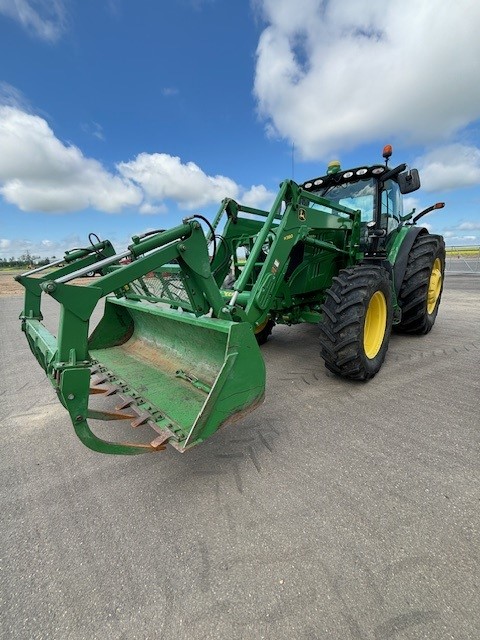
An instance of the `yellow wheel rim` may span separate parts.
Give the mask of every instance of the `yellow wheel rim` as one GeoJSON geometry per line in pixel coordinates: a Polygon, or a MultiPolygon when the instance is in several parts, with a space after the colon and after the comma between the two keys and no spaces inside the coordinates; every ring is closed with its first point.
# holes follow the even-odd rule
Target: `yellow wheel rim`
{"type": "Polygon", "coordinates": [[[268,322],[268,317],[265,321],[256,327],[255,327],[254,331],[255,335],[259,333],[266,327],[268,322]]]}
{"type": "Polygon", "coordinates": [[[434,311],[438,301],[440,294],[442,282],[441,262],[440,258],[436,258],[433,265],[432,270],[429,281],[427,301],[427,310],[428,314],[432,314],[434,311]]]}
{"type": "Polygon", "coordinates": [[[385,335],[387,320],[387,306],[385,296],[381,291],[377,291],[370,300],[365,319],[364,330],[364,350],[366,355],[369,359],[373,359],[379,352],[385,335]]]}

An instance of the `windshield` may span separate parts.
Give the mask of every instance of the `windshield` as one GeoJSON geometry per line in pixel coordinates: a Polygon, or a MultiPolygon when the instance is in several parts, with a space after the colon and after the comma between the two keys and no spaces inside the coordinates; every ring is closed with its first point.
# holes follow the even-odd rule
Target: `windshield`
{"type": "MultiPolygon", "coordinates": [[[[371,222],[374,218],[375,181],[371,178],[369,179],[335,185],[316,191],[311,191],[319,196],[324,197],[341,205],[352,209],[361,211],[361,222],[371,222]]],[[[310,207],[326,211],[331,211],[326,207],[312,204],[310,207]]]]}

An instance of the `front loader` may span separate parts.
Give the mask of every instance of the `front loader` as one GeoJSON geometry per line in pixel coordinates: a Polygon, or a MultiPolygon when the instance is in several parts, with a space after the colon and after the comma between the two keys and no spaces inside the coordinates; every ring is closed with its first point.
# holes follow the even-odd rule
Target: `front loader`
{"type": "Polygon", "coordinates": [[[320,351],[329,371],[354,380],[369,380],[379,371],[387,350],[391,329],[413,334],[426,334],[434,325],[442,292],[445,255],[443,239],[416,224],[423,214],[443,206],[441,202],[416,215],[402,213],[402,195],[420,188],[418,172],[403,165],[389,169],[390,146],[384,149],[385,163],[342,171],[338,163],[331,163],[327,174],[299,185],[290,179],[283,182],[270,211],[244,206],[231,199],[225,199],[211,224],[200,215],[187,218],[177,227],[134,236],[128,250],[117,254],[109,241],[99,241],[88,247],[69,251],[58,263],[16,277],[26,290],[21,321],[32,352],[46,372],[83,443],[92,450],[116,454],[133,454],[164,449],[167,442],[182,452],[209,437],[222,425],[237,419],[263,402],[265,386],[265,368],[259,345],[267,340],[275,324],[315,323],[319,327],[320,351]],[[146,443],[106,441],[93,434],[90,420],[129,420],[134,428],[147,424],[155,434],[146,443]],[[42,325],[41,298],[46,294],[60,303],[60,320],[56,338],[42,325]],[[120,400],[114,412],[92,407],[91,395],[115,396],[120,400]],[[105,298],[103,317],[90,334],[90,320],[96,305],[105,298]],[[101,274],[83,287],[73,281],[94,271],[101,274]],[[209,228],[205,236],[200,220],[209,228]]]}

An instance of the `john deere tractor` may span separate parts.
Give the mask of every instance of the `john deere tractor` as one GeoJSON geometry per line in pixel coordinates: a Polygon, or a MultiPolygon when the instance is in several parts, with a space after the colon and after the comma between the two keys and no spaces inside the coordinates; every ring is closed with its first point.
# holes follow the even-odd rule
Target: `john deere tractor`
{"type": "Polygon", "coordinates": [[[443,239],[417,224],[422,215],[445,205],[438,203],[419,213],[402,213],[402,196],[420,188],[419,172],[403,164],[389,169],[390,145],[384,148],[385,163],[342,170],[338,163],[331,163],[326,174],[297,185],[292,179],[283,181],[270,211],[245,206],[227,197],[212,222],[196,214],[170,230],[158,230],[134,236],[126,252],[116,253],[111,243],[94,237],[89,247],[72,250],[54,264],[55,271],[39,268],[16,278],[26,289],[22,326],[34,355],[46,372],[84,445],[96,451],[117,454],[133,454],[164,449],[168,442],[181,452],[205,440],[222,425],[257,407],[264,397],[265,367],[259,345],[267,340],[276,324],[314,323],[318,328],[320,352],[327,368],[339,376],[365,382],[376,375],[383,363],[392,330],[412,334],[428,334],[435,322],[442,292],[445,252],[443,239]],[[156,433],[145,444],[106,441],[93,434],[89,420],[129,420],[134,428],[146,424],[156,433]],[[60,303],[60,320],[56,338],[42,324],[41,297],[46,294],[60,303]],[[115,412],[94,408],[89,401],[92,394],[115,395],[120,399],[115,412]],[[105,301],[103,317],[89,336],[91,314],[103,297],[105,301]],[[83,287],[73,281],[94,271],[102,273],[83,287]]]}

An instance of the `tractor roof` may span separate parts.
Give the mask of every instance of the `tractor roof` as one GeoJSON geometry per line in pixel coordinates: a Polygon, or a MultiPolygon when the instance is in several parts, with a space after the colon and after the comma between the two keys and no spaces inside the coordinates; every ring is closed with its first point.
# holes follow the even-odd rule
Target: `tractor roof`
{"type": "Polygon", "coordinates": [[[361,166],[343,171],[343,170],[308,180],[299,186],[306,190],[317,191],[335,184],[340,184],[348,182],[353,182],[371,177],[377,178],[383,173],[389,170],[385,165],[373,165],[371,166],[361,166]]]}

